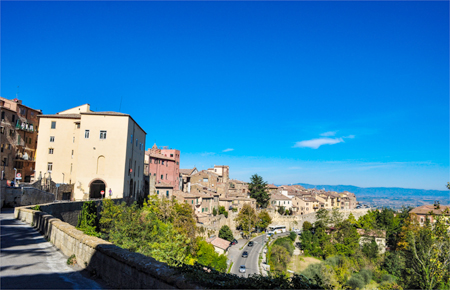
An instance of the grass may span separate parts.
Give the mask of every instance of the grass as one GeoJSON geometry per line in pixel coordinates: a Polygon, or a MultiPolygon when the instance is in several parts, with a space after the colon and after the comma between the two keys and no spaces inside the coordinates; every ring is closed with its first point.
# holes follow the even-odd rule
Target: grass
{"type": "Polygon", "coordinates": [[[291,261],[288,265],[287,268],[290,270],[294,271],[295,273],[299,273],[305,270],[310,264],[319,263],[322,261],[320,260],[312,257],[298,256],[292,256],[291,261]]]}
{"type": "Polygon", "coordinates": [[[233,262],[231,262],[229,267],[227,273],[230,273],[231,270],[233,265],[233,262]]]}

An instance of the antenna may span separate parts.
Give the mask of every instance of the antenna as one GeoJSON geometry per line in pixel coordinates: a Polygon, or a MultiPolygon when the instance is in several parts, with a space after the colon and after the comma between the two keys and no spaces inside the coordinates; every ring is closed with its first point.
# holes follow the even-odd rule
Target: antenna
{"type": "Polygon", "coordinates": [[[19,84],[17,87],[16,97],[18,100],[19,88],[19,84]]]}
{"type": "Polygon", "coordinates": [[[121,96],[119,110],[120,113],[121,111],[122,100],[123,96],[121,96]]]}

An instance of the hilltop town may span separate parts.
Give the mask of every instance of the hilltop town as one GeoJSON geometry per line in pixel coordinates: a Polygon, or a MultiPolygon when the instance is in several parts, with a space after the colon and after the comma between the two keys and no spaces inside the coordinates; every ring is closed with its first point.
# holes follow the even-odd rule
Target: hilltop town
{"type": "MultiPolygon", "coordinates": [[[[229,178],[233,171],[226,165],[216,165],[209,169],[182,168],[180,162],[181,150],[154,145],[145,151],[146,132],[130,115],[116,112],[95,112],[86,104],[54,114],[43,114],[41,110],[30,108],[17,99],[10,100],[1,97],[1,133],[4,137],[1,144],[2,160],[2,185],[30,187],[54,193],[57,200],[84,200],[108,197],[113,198],[129,198],[138,200],[152,194],[170,199],[174,198],[191,205],[199,223],[213,216],[213,210],[223,206],[227,210],[240,210],[245,203],[257,208],[256,199],[251,197],[247,182],[229,178]]],[[[269,209],[288,215],[305,215],[321,209],[354,209],[357,205],[356,195],[346,191],[341,193],[314,189],[306,189],[299,185],[287,185],[277,186],[268,183],[267,190],[270,194],[269,209]]]]}

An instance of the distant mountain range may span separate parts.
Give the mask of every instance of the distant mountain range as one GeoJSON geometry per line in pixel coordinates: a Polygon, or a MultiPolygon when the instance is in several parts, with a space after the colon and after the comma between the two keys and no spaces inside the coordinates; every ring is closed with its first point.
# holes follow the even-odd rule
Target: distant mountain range
{"type": "Polygon", "coordinates": [[[431,196],[440,197],[450,197],[450,190],[443,191],[437,190],[411,189],[406,188],[390,187],[371,187],[365,188],[349,185],[314,185],[302,183],[296,183],[296,185],[300,185],[307,189],[312,188],[320,189],[324,189],[328,191],[334,191],[339,192],[348,191],[360,196],[370,195],[371,196],[375,195],[381,197],[398,196],[400,195],[404,197],[433,197],[431,196]]]}
{"type": "Polygon", "coordinates": [[[313,188],[339,192],[347,191],[355,194],[357,199],[360,203],[367,204],[373,207],[388,207],[400,209],[403,206],[410,206],[415,207],[427,204],[431,204],[438,200],[443,205],[450,205],[450,190],[443,190],[445,191],[436,190],[413,189],[392,187],[373,187],[365,188],[348,185],[314,185],[302,183],[297,183],[294,185],[300,185],[307,189],[313,188]]]}

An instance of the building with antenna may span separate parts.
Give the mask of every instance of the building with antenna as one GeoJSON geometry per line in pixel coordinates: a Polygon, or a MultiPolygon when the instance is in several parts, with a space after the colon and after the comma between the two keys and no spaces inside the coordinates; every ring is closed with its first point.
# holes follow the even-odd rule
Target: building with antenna
{"type": "Polygon", "coordinates": [[[65,183],[74,184],[74,192],[72,197],[76,200],[83,200],[106,197],[121,198],[123,197],[137,199],[144,196],[144,158],[146,133],[134,120],[130,115],[116,112],[91,112],[89,103],[51,115],[39,115],[39,121],[40,130],[38,139],[36,163],[36,173],[41,177],[50,176],[55,183],[65,183]]]}

